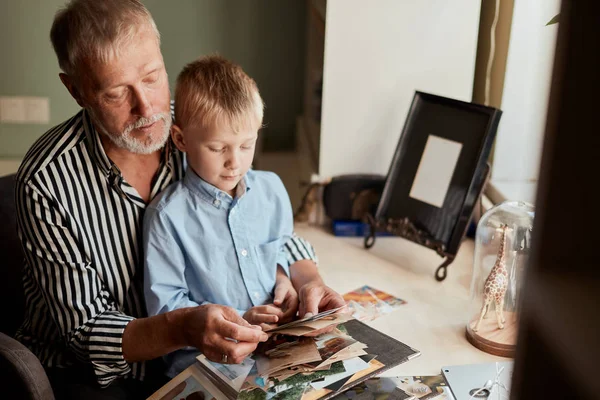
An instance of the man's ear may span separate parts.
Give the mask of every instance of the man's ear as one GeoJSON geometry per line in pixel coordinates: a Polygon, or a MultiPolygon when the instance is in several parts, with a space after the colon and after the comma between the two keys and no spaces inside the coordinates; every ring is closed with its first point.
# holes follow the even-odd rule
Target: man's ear
{"type": "Polygon", "coordinates": [[[173,123],[171,130],[171,136],[173,141],[177,147],[181,152],[186,152],[186,148],[185,139],[183,133],[181,129],[178,125],[174,124],[173,123]]]}
{"type": "Polygon", "coordinates": [[[85,104],[83,101],[82,95],[75,85],[74,79],[70,76],[64,73],[59,73],[60,79],[71,95],[76,101],[80,107],[85,108],[85,104]]]}

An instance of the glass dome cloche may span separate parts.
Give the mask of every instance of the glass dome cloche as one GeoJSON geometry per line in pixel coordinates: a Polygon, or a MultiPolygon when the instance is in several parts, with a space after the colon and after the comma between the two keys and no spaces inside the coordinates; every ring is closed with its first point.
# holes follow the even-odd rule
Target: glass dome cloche
{"type": "Polygon", "coordinates": [[[531,204],[520,201],[506,201],[493,207],[484,214],[477,225],[473,272],[470,290],[470,298],[466,328],[467,340],[476,347],[491,354],[513,358],[516,344],[521,289],[531,247],[531,237],[534,215],[534,208],[531,204]]]}

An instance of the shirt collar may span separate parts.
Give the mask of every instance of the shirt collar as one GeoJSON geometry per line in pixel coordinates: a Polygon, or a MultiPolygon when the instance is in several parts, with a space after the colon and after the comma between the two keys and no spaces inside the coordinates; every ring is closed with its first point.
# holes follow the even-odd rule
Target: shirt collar
{"type": "MultiPolygon", "coordinates": [[[[183,181],[184,185],[195,193],[214,206],[218,208],[222,205],[227,206],[235,200],[229,194],[219,189],[213,185],[207,182],[197,175],[195,171],[188,165],[183,181]]],[[[240,181],[237,186],[236,189],[235,199],[240,199],[250,190],[250,186],[248,184],[247,173],[240,181]]]]}
{"type": "Polygon", "coordinates": [[[83,111],[83,124],[85,132],[86,144],[91,154],[93,159],[103,172],[107,175],[109,175],[114,164],[108,157],[105,152],[99,135],[93,124],[90,116],[85,108],[83,111]]]}

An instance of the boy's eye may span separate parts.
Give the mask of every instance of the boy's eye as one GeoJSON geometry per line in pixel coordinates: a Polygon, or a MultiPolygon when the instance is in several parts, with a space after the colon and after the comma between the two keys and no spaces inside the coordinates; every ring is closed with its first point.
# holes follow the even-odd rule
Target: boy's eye
{"type": "Polygon", "coordinates": [[[244,145],[246,146],[241,146],[241,148],[245,150],[249,150],[253,148],[253,145],[244,145]]]}
{"type": "Polygon", "coordinates": [[[221,152],[225,149],[223,148],[215,148],[209,147],[209,150],[213,152],[221,152]]]}

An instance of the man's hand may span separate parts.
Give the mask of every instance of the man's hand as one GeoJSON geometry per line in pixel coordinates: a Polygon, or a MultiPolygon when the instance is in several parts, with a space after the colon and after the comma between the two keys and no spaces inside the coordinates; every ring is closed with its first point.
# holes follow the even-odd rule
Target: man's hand
{"type": "Polygon", "coordinates": [[[293,286],[291,281],[280,266],[278,266],[278,270],[276,284],[274,294],[274,299],[273,304],[278,307],[283,311],[283,314],[279,317],[278,324],[281,324],[289,322],[295,319],[298,309],[299,304],[298,295],[293,286]]]}
{"type": "Polygon", "coordinates": [[[299,298],[300,302],[299,307],[299,314],[300,318],[307,316],[314,315],[321,312],[340,307],[345,305],[345,302],[341,295],[326,285],[319,279],[307,283],[302,286],[299,291],[299,298]]]}
{"type": "Polygon", "coordinates": [[[258,343],[266,341],[269,337],[257,326],[253,326],[239,316],[235,310],[229,307],[211,304],[192,308],[186,313],[183,328],[183,333],[185,340],[188,344],[197,348],[209,359],[222,364],[226,354],[228,363],[240,363],[256,349],[258,343]]]}
{"type": "Polygon", "coordinates": [[[310,314],[314,315],[320,312],[340,307],[345,305],[345,301],[337,292],[325,285],[318,272],[316,264],[310,260],[299,260],[290,266],[290,276],[294,287],[298,292],[300,304],[299,305],[299,317],[302,318],[310,314]]]}

